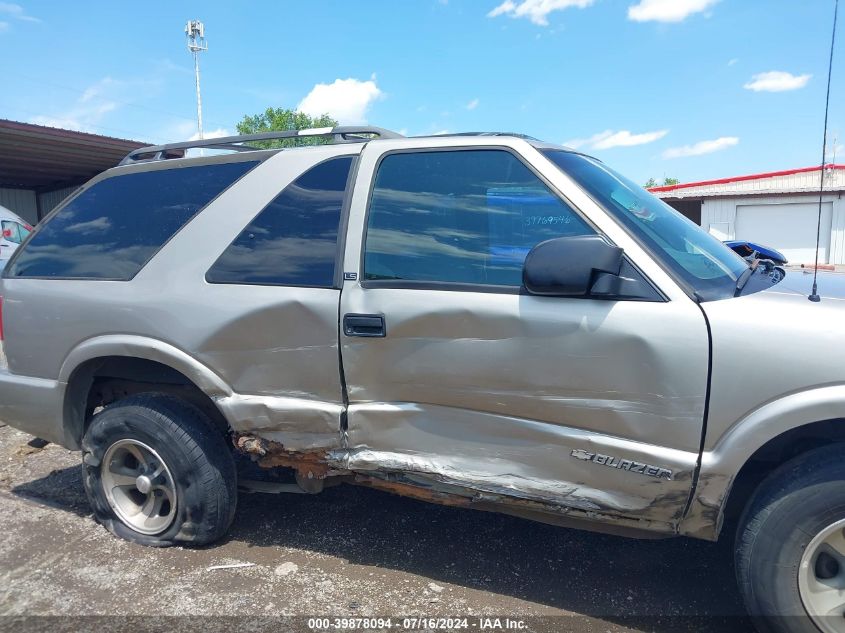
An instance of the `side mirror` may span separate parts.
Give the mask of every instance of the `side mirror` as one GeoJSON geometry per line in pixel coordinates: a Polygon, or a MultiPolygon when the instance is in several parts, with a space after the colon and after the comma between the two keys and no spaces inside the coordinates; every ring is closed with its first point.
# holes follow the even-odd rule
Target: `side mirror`
{"type": "Polygon", "coordinates": [[[623,249],[610,244],[599,235],[554,238],[537,244],[527,255],[523,269],[523,283],[528,292],[535,295],[580,297],[589,296],[617,296],[621,288],[619,282],[624,281],[619,276],[623,261],[623,249]]]}

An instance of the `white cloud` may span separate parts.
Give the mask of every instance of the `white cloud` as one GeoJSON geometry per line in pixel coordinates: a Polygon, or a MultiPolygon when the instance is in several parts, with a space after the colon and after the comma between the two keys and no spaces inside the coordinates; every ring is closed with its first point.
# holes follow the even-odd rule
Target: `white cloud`
{"type": "Polygon", "coordinates": [[[0,21],[0,32],[3,32],[7,31],[9,27],[9,23],[4,21],[0,21]]]}
{"type": "Polygon", "coordinates": [[[77,131],[94,131],[85,128],[89,127],[85,125],[80,121],[72,116],[66,116],[60,115],[56,116],[42,115],[37,115],[30,118],[29,122],[34,124],[63,129],[77,131]]]}
{"type": "Polygon", "coordinates": [[[446,129],[441,129],[431,133],[430,135],[434,136],[441,135],[447,135],[451,133],[450,130],[446,129]]]}
{"type": "Polygon", "coordinates": [[[353,78],[343,79],[337,79],[331,84],[317,84],[299,104],[296,109],[311,116],[330,115],[342,124],[360,124],[366,122],[368,111],[374,102],[384,96],[383,92],[378,88],[374,74],[370,80],[362,81],[353,78]]]}
{"type": "Polygon", "coordinates": [[[667,149],[663,154],[663,158],[669,159],[703,155],[723,150],[736,145],[740,142],[738,137],[721,137],[717,139],[701,141],[691,145],[667,149]]]}
{"type": "Polygon", "coordinates": [[[118,86],[118,82],[109,77],[105,78],[87,87],[79,98],[64,112],[34,116],[29,119],[31,123],[70,130],[95,133],[102,133],[99,124],[107,114],[117,109],[119,102],[108,97],[109,90],[118,86]]]}
{"type": "Polygon", "coordinates": [[[107,76],[101,80],[85,89],[79,100],[82,103],[86,103],[96,98],[101,98],[106,91],[111,87],[115,86],[118,83],[110,77],[107,76]]]}
{"type": "Polygon", "coordinates": [[[740,60],[737,58],[731,58],[733,59],[729,60],[727,65],[730,67],[730,66],[734,66],[740,60]]]}
{"type": "MultiPolygon", "coordinates": [[[[219,138],[233,135],[230,131],[224,128],[218,128],[213,130],[204,130],[203,134],[203,138],[207,139],[219,138]]],[[[192,141],[199,140],[199,134],[200,133],[196,132],[187,140],[192,141]]]]}
{"type": "Polygon", "coordinates": [[[477,108],[480,102],[478,98],[475,98],[466,104],[466,109],[471,111],[477,108]]]}
{"type": "Polygon", "coordinates": [[[37,115],[30,118],[29,122],[40,125],[84,132],[97,133],[98,123],[106,114],[116,109],[117,104],[111,101],[105,101],[89,107],[77,105],[66,112],[56,115],[37,115]]]}
{"type": "Polygon", "coordinates": [[[162,72],[178,72],[184,74],[192,73],[194,72],[193,68],[186,65],[178,64],[174,62],[169,58],[162,58],[154,62],[158,70],[162,72]]]}
{"type": "Polygon", "coordinates": [[[39,18],[29,15],[25,11],[20,5],[14,3],[0,2],[0,14],[2,14],[18,20],[32,22],[42,22],[39,18]]]}
{"type": "Polygon", "coordinates": [[[627,147],[647,144],[659,140],[668,134],[669,130],[660,130],[642,133],[634,134],[627,130],[622,130],[616,131],[610,130],[606,130],[588,138],[574,139],[565,142],[564,145],[575,149],[583,147],[600,150],[609,149],[615,147],[627,147]]]}
{"type": "Polygon", "coordinates": [[[182,121],[174,122],[159,128],[159,132],[161,136],[171,142],[187,140],[195,140],[190,138],[192,134],[195,134],[197,126],[195,121],[191,122],[186,119],[182,121]]]}
{"type": "Polygon", "coordinates": [[[610,130],[606,130],[606,131],[599,133],[587,138],[574,138],[564,142],[563,145],[574,149],[578,149],[582,147],[594,147],[595,143],[599,142],[607,138],[614,133],[610,130]]]}
{"type": "Polygon", "coordinates": [[[641,145],[651,143],[662,138],[668,134],[668,130],[661,130],[637,134],[633,134],[626,130],[621,130],[598,142],[594,145],[595,149],[608,149],[614,147],[625,147],[641,145]]]}
{"type": "MultiPolygon", "coordinates": [[[[43,99],[36,116],[27,119],[32,123],[80,131],[161,143],[187,139],[197,129],[195,120],[188,111],[181,115],[158,111],[147,106],[145,101],[161,92],[167,86],[162,65],[154,61],[155,73],[147,76],[104,77],[98,81],[79,87],[79,96],[59,100],[43,99]],[[130,110],[144,110],[154,113],[141,119],[123,114],[130,110]]],[[[224,122],[206,120],[208,127],[226,127],[224,122]]]]}
{"type": "Polygon", "coordinates": [[[665,22],[681,22],[689,16],[706,10],[715,4],[720,0],[640,0],[637,4],[628,6],[628,18],[633,21],[642,22],[650,21],[665,22]]]}
{"type": "Polygon", "coordinates": [[[808,83],[812,76],[811,74],[797,75],[793,75],[789,72],[777,71],[771,71],[760,73],[753,76],[751,81],[745,84],[743,88],[757,92],[780,92],[794,90],[802,88],[808,83]]]}
{"type": "Polygon", "coordinates": [[[511,0],[505,0],[486,15],[491,18],[506,15],[512,18],[528,18],[532,23],[542,26],[548,25],[547,16],[552,12],[574,7],[583,9],[593,4],[595,0],[522,0],[518,3],[511,0]]]}

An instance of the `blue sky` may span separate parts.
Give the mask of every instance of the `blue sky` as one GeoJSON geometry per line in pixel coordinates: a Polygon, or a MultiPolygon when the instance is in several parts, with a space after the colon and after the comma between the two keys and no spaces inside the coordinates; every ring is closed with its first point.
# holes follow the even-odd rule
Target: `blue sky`
{"type": "MultiPolygon", "coordinates": [[[[813,165],[820,161],[823,111],[833,0],[398,0],[241,2],[72,2],[23,0],[0,3],[0,117],[40,123],[153,142],[183,140],[196,132],[192,62],[182,33],[187,19],[203,20],[210,49],[201,58],[205,131],[233,132],[238,119],[271,106],[298,107],[315,112],[326,110],[345,123],[367,122],[410,134],[487,130],[519,131],[553,142],[573,142],[640,182],[669,175],[686,181],[813,165]]],[[[830,131],[845,146],[845,14],[843,6],[834,63],[830,131]]],[[[838,147],[837,162],[845,162],[845,149],[838,147]]]]}

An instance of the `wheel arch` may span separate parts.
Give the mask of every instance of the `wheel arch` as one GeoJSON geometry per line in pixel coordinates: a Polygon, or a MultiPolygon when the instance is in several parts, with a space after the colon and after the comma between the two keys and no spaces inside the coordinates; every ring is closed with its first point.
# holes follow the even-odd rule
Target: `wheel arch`
{"type": "Polygon", "coordinates": [[[162,390],[179,395],[203,409],[217,426],[228,428],[228,421],[216,400],[232,395],[232,389],[211,370],[174,346],[157,340],[134,336],[109,335],[85,341],[68,355],[61,367],[59,381],[65,385],[62,409],[65,446],[77,449],[91,414],[92,390],[102,380],[111,379],[111,387],[122,387],[129,393],[162,390]]]}
{"type": "Polygon", "coordinates": [[[712,450],[702,452],[698,482],[688,510],[680,526],[680,532],[685,535],[715,541],[719,536],[726,514],[742,505],[750,496],[758,483],[781,463],[814,448],[832,443],[845,442],[845,385],[828,385],[791,394],[757,408],[732,426],[716,443],[712,450]]]}

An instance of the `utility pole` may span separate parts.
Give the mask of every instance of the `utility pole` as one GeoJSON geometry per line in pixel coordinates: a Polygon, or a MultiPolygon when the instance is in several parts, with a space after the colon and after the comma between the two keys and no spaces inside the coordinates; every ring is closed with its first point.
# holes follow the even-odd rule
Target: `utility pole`
{"type": "Polygon", "coordinates": [[[204,34],[204,26],[202,22],[198,20],[192,20],[187,23],[185,30],[187,41],[187,45],[192,54],[194,59],[196,92],[197,104],[197,115],[198,133],[199,139],[203,139],[202,110],[200,83],[199,53],[207,50],[207,45],[204,34]]]}

